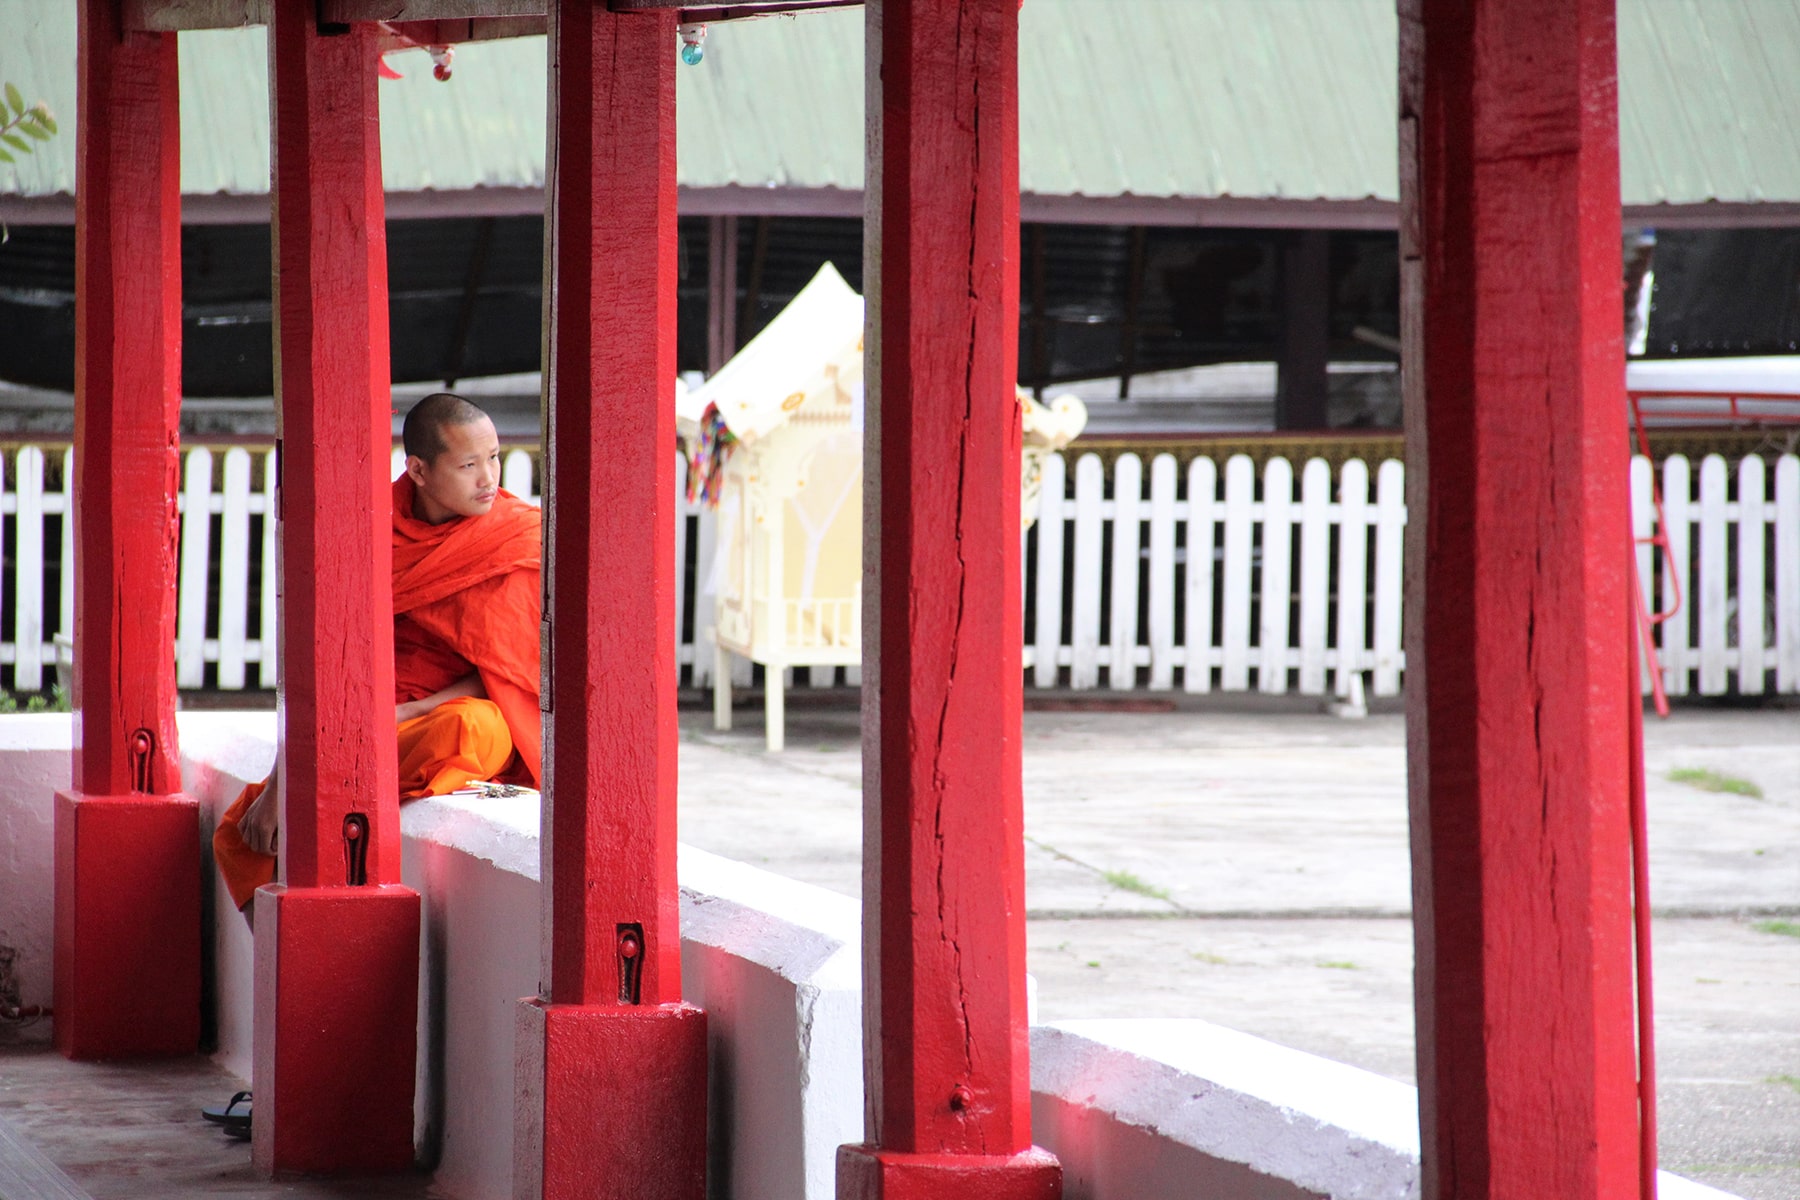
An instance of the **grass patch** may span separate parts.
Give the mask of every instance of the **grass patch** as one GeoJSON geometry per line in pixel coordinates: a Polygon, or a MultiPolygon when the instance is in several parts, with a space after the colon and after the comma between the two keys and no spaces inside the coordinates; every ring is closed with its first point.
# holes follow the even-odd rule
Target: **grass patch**
{"type": "Polygon", "coordinates": [[[1103,871],[1103,878],[1112,886],[1121,890],[1165,901],[1171,901],[1170,893],[1165,889],[1143,880],[1130,871],[1120,870],[1103,871]]]}
{"type": "Polygon", "coordinates": [[[1780,1074],[1771,1076],[1765,1078],[1764,1082],[1773,1084],[1784,1085],[1800,1094],[1800,1078],[1790,1074],[1780,1074]]]}
{"type": "Polygon", "coordinates": [[[1710,768],[1675,768],[1670,771],[1668,777],[1671,781],[1687,785],[1706,792],[1724,793],[1762,799],[1764,794],[1760,786],[1751,781],[1728,775],[1710,768]]]}
{"type": "Polygon", "coordinates": [[[68,692],[59,685],[53,685],[47,692],[14,694],[0,691],[0,714],[59,712],[72,712],[72,699],[68,692]]]}
{"type": "Polygon", "coordinates": [[[1356,970],[1360,969],[1356,963],[1346,960],[1329,960],[1317,962],[1317,966],[1324,969],[1347,970],[1356,970]]]}
{"type": "Polygon", "coordinates": [[[1781,920],[1764,920],[1755,922],[1752,927],[1759,932],[1783,936],[1800,938],[1800,922],[1781,920]]]}

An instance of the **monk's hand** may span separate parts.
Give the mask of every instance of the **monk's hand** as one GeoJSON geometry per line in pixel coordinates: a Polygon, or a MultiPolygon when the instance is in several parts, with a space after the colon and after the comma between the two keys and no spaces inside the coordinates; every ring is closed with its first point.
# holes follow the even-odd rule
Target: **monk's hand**
{"type": "Polygon", "coordinates": [[[239,830],[246,846],[256,853],[272,855],[276,853],[279,841],[281,813],[280,790],[277,780],[273,776],[265,789],[246,809],[240,821],[239,830]]]}
{"type": "Polygon", "coordinates": [[[397,725],[424,714],[416,702],[405,702],[396,704],[396,721],[397,725]]]}

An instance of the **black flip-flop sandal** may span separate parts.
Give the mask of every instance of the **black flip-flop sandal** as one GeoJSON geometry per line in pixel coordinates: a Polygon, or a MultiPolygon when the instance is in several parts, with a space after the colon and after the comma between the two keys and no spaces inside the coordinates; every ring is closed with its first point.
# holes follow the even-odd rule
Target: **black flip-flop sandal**
{"type": "Polygon", "coordinates": [[[223,1127],[225,1131],[235,1137],[249,1138],[252,1121],[252,1095],[249,1090],[235,1092],[225,1106],[207,1106],[202,1109],[202,1115],[205,1120],[223,1127]]]}

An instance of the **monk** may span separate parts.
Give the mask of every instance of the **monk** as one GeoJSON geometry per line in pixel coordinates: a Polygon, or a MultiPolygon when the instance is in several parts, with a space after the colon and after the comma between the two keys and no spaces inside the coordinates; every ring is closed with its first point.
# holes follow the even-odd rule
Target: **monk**
{"type": "MultiPolygon", "coordinates": [[[[500,488],[500,450],[494,424],[481,409],[452,393],[435,393],[414,405],[403,425],[406,471],[393,485],[393,593],[399,796],[401,800],[450,793],[478,780],[539,787],[541,776],[540,676],[541,542],[540,511],[500,488]]],[[[214,854],[234,901],[247,914],[256,889],[274,877],[281,811],[279,775],[273,771],[266,781],[249,785],[221,819],[214,836],[214,854]]]]}

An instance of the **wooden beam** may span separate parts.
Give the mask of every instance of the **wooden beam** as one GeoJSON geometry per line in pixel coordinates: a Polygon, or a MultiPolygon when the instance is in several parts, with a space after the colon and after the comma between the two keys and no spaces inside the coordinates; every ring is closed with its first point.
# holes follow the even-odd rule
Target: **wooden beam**
{"type": "Polygon", "coordinates": [[[321,22],[345,24],[365,22],[401,22],[455,20],[482,18],[544,17],[548,10],[546,0],[318,0],[318,17],[321,22]]]}
{"type": "Polygon", "coordinates": [[[1323,430],[1329,427],[1330,269],[1330,238],[1325,230],[1297,231],[1279,242],[1283,283],[1281,291],[1282,321],[1279,348],[1275,420],[1277,430],[1323,430]]]}
{"type": "Polygon", "coordinates": [[[705,1013],[681,1001],[679,899],[676,865],[677,734],[673,548],[677,271],[674,13],[620,18],[590,0],[561,0],[551,18],[547,350],[545,693],[543,889],[546,902],[545,995],[522,1006],[515,1145],[521,1147],[514,1193],[552,1200],[701,1200],[705,1193],[708,1094],[705,1013]]]}
{"type": "Polygon", "coordinates": [[[867,9],[869,214],[864,228],[870,366],[866,442],[864,684],[864,969],[865,1142],[838,1153],[838,1196],[846,1200],[899,1196],[1045,1198],[1061,1195],[1061,1171],[1053,1156],[1032,1148],[1025,990],[1021,737],[1020,413],[1015,396],[1019,322],[1018,7],[1016,0],[872,0],[867,9]]]}
{"type": "Polygon", "coordinates": [[[392,511],[387,271],[374,27],[322,37],[312,0],[273,0],[269,33],[281,564],[280,758],[283,802],[280,881],[255,895],[257,1011],[253,1081],[257,1101],[251,1160],[261,1173],[394,1170],[412,1165],[420,897],[400,884],[391,579],[392,511]]]}
{"type": "Polygon", "coordinates": [[[75,443],[75,641],[73,789],[55,796],[54,1039],[70,1058],[106,1058],[193,1053],[199,1042],[200,937],[198,805],[180,792],[174,659],[181,339],[178,51],[173,35],[127,33],[112,0],[82,0],[77,9],[79,122],[77,128],[75,443]]]}
{"type": "Polygon", "coordinates": [[[197,29],[230,28],[268,24],[270,0],[123,0],[123,23],[126,30],[157,32],[172,32],[197,29]]]}
{"type": "Polygon", "coordinates": [[[1629,1197],[1639,1195],[1628,825],[1628,706],[1639,702],[1626,673],[1628,495],[1624,409],[1614,0],[1401,0],[1400,17],[1403,345],[1408,475],[1407,686],[1423,1196],[1428,1200],[1629,1197]]]}

